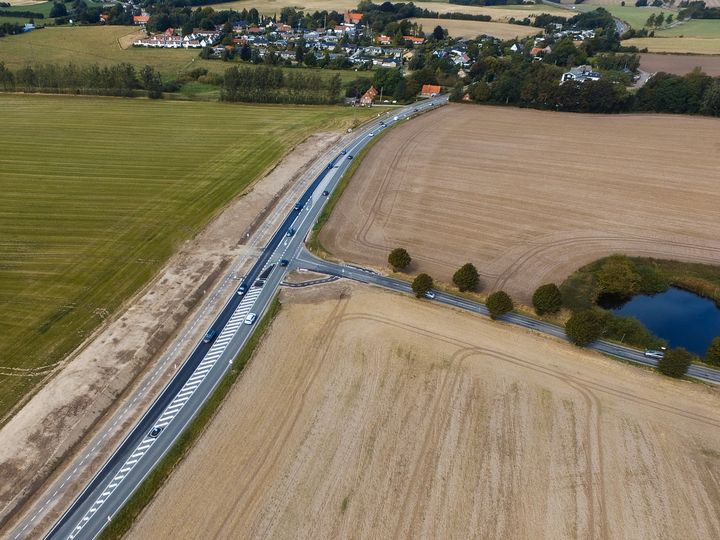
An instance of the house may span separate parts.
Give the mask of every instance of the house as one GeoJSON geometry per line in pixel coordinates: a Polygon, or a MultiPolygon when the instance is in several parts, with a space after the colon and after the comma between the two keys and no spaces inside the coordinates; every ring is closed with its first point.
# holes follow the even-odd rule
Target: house
{"type": "Polygon", "coordinates": [[[425,38],[421,37],[411,36],[403,36],[404,41],[413,45],[421,45],[425,43],[425,38]]]}
{"type": "Polygon", "coordinates": [[[146,14],[144,15],[137,15],[133,16],[133,24],[136,25],[146,25],[149,20],[150,16],[146,14]]]}
{"type": "Polygon", "coordinates": [[[377,88],[376,90],[374,86],[371,86],[363,95],[360,99],[360,106],[371,106],[375,98],[378,94],[377,88]]]}
{"type": "Polygon", "coordinates": [[[524,48],[522,44],[518,43],[514,43],[510,48],[511,52],[515,53],[519,53],[523,51],[524,48]]]}
{"type": "Polygon", "coordinates": [[[426,84],[422,86],[420,94],[421,97],[434,97],[442,92],[441,86],[437,85],[432,85],[426,84]]]}
{"type": "Polygon", "coordinates": [[[380,44],[381,45],[391,45],[392,43],[392,38],[389,36],[382,34],[381,34],[376,37],[376,42],[380,44]]]}
{"type": "Polygon", "coordinates": [[[353,11],[347,10],[344,14],[344,22],[346,23],[355,25],[360,23],[364,14],[353,11]]]}
{"type": "Polygon", "coordinates": [[[601,74],[592,70],[591,66],[587,65],[583,65],[576,68],[573,68],[569,71],[562,74],[560,82],[561,85],[569,81],[573,81],[581,83],[588,81],[597,81],[601,79],[601,74]]]}
{"type": "Polygon", "coordinates": [[[109,14],[101,13],[99,17],[99,19],[100,23],[104,24],[108,22],[110,16],[109,14]]]}

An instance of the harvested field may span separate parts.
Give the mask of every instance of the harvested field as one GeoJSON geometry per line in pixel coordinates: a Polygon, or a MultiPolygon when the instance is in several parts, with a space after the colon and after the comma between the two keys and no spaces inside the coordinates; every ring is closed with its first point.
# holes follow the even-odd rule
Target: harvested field
{"type": "Polygon", "coordinates": [[[537,285],[560,281],[579,267],[598,258],[615,253],[718,264],[720,260],[720,237],[718,173],[720,166],[720,119],[661,115],[587,115],[484,106],[450,105],[395,128],[369,152],[318,238],[324,248],[341,259],[387,269],[387,253],[396,246],[406,247],[413,258],[410,272],[425,272],[448,284],[455,270],[467,261],[477,265],[485,291],[504,289],[520,302],[528,303],[537,285]]]}
{"type": "Polygon", "coordinates": [[[640,68],[644,71],[651,73],[662,71],[679,75],[683,75],[691,72],[694,68],[699,67],[707,74],[715,77],[720,76],[720,56],[698,55],[645,54],[640,55],[641,61],[640,68]]]}
{"type": "Polygon", "coordinates": [[[264,342],[211,425],[135,525],[128,538],[443,538],[711,538],[720,536],[720,478],[719,394],[699,384],[673,381],[546,338],[394,294],[337,284],[317,289],[282,293],[284,306],[264,342]]]}
{"type": "Polygon", "coordinates": [[[542,32],[542,29],[532,27],[496,22],[490,22],[441,19],[416,18],[411,20],[423,26],[423,30],[425,34],[431,34],[435,26],[439,25],[448,30],[450,36],[456,38],[464,37],[473,39],[480,35],[486,35],[495,37],[505,40],[516,38],[522,38],[542,32]]]}

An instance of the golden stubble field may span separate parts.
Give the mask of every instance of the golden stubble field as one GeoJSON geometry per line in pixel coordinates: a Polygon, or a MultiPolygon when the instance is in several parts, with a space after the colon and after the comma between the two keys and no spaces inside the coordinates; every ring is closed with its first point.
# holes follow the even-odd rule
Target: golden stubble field
{"type": "Polygon", "coordinates": [[[338,283],[318,289],[282,293],[283,309],[246,371],[200,440],[139,519],[128,538],[480,538],[717,538],[720,534],[720,425],[718,392],[695,383],[673,381],[528,332],[394,294],[338,283]]]}
{"type": "Polygon", "coordinates": [[[663,115],[587,115],[471,105],[448,105],[394,129],[367,154],[319,237],[323,247],[339,258],[387,270],[387,253],[396,246],[406,247],[414,260],[410,272],[425,272],[448,284],[456,268],[469,261],[477,265],[485,292],[502,289],[526,304],[537,286],[549,282],[559,282],[582,265],[614,252],[715,264],[720,263],[720,119],[663,115]]]}

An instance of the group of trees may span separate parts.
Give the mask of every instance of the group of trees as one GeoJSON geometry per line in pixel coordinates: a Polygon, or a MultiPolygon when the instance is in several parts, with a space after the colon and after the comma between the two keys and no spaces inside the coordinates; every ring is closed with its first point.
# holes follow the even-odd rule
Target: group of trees
{"type": "Polygon", "coordinates": [[[0,23],[0,37],[4,37],[6,35],[15,35],[20,34],[24,31],[23,25],[12,23],[0,23]]]}
{"type": "Polygon", "coordinates": [[[139,95],[146,95],[152,98],[162,98],[163,83],[159,73],[150,66],[146,66],[138,71],[134,66],[126,63],[108,66],[93,65],[79,66],[74,64],[54,65],[26,66],[13,71],[0,62],[0,89],[6,91],[41,92],[101,95],[132,97],[139,95]]]}
{"type": "Polygon", "coordinates": [[[221,94],[221,100],[235,102],[276,103],[317,104],[330,104],[335,103],[340,99],[341,83],[340,76],[336,74],[326,81],[315,73],[306,73],[301,71],[286,73],[280,68],[262,66],[254,68],[233,66],[225,71],[223,79],[221,94]]]}

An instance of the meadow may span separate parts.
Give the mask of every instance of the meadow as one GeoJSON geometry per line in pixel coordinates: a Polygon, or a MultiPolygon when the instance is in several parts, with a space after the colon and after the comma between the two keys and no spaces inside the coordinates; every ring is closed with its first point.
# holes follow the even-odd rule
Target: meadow
{"type": "MultiPolygon", "coordinates": [[[[198,68],[206,68],[212,73],[222,74],[233,63],[216,60],[204,60],[199,57],[198,50],[179,49],[175,50],[132,47],[132,41],[143,34],[135,27],[121,26],[83,26],[73,27],[65,26],[47,28],[19,35],[3,37],[0,43],[0,62],[4,62],[7,67],[17,69],[28,64],[73,63],[80,65],[95,64],[107,65],[126,62],[139,67],[150,65],[159,71],[165,80],[173,80],[186,71],[198,68]]],[[[339,73],[344,82],[356,77],[357,73],[346,70],[332,70],[316,69],[317,73],[328,78],[335,73],[339,73]]]]}
{"type": "Polygon", "coordinates": [[[714,19],[707,19],[705,20],[692,20],[664,30],[655,33],[660,37],[692,37],[697,38],[720,39],[720,20],[714,19]]]}
{"type": "Polygon", "coordinates": [[[343,129],[352,122],[353,110],[337,107],[310,107],[250,106],[215,103],[42,96],[0,96],[0,112],[5,128],[0,135],[0,353],[0,420],[45,378],[50,370],[149,281],[183,241],[194,236],[221,208],[277,162],[287,150],[316,130],[343,129]]]}
{"type": "Polygon", "coordinates": [[[635,46],[642,50],[646,48],[648,52],[653,53],[691,54],[700,55],[720,55],[720,38],[716,39],[685,37],[656,37],[652,38],[634,38],[623,41],[623,45],[630,46],[635,46]]]}

